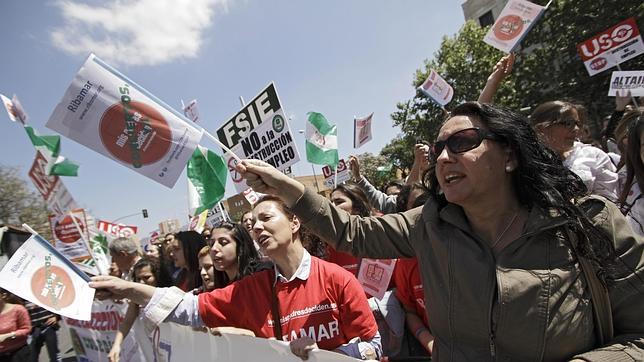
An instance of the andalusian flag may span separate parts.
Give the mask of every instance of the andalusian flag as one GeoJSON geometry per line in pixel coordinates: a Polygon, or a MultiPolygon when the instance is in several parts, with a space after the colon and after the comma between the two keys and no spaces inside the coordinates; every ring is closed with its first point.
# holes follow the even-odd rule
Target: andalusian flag
{"type": "Polygon", "coordinates": [[[25,125],[25,129],[33,145],[47,160],[46,171],[47,175],[70,176],[77,176],[78,169],[78,165],[68,160],[64,157],[60,155],[60,136],[56,135],[51,135],[39,136],[31,126],[25,125]]]}
{"type": "Polygon", "coordinates": [[[337,142],[337,130],[335,125],[330,125],[326,118],[322,114],[314,112],[308,112],[308,120],[306,128],[306,147],[307,161],[314,164],[327,165],[335,169],[339,161],[337,142]]]}
{"type": "Polygon", "coordinates": [[[226,180],[228,175],[228,170],[224,159],[218,155],[204,147],[198,146],[193,153],[192,157],[187,164],[187,170],[189,194],[190,212],[191,215],[196,215],[205,210],[210,209],[218,202],[222,199],[225,193],[226,180]]]}

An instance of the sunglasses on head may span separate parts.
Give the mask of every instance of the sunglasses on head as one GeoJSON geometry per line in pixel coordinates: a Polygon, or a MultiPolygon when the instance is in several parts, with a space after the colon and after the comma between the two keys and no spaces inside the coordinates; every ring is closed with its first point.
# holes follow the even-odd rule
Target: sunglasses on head
{"type": "Polygon", "coordinates": [[[479,146],[484,139],[488,139],[498,141],[502,139],[501,137],[490,132],[476,127],[464,129],[451,135],[445,140],[435,142],[432,147],[432,153],[434,158],[441,154],[445,147],[447,147],[449,151],[455,154],[459,154],[473,149],[479,146]]]}
{"type": "Polygon", "coordinates": [[[553,121],[548,124],[548,128],[550,126],[554,126],[558,125],[566,127],[571,129],[577,126],[581,128],[580,121],[576,119],[572,118],[564,118],[564,119],[553,121]]]}

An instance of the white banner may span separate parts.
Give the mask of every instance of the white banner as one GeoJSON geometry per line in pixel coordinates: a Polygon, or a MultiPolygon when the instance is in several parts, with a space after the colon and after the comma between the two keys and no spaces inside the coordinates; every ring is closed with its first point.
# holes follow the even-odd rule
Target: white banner
{"type": "Polygon", "coordinates": [[[354,148],[358,148],[365,144],[372,139],[372,133],[371,128],[373,113],[368,116],[363,118],[358,118],[354,119],[354,148]]]}
{"type": "Polygon", "coordinates": [[[193,98],[188,104],[184,104],[182,100],[181,103],[183,105],[183,115],[190,120],[196,123],[199,119],[199,111],[197,108],[197,100],[193,98]]]}
{"type": "Polygon", "coordinates": [[[105,233],[115,237],[128,237],[132,236],[136,234],[138,229],[136,226],[130,226],[122,224],[118,224],[112,223],[108,221],[102,220],[98,220],[97,226],[99,230],[105,232],[105,233]]]}
{"type": "MultiPolygon", "coordinates": [[[[301,362],[302,360],[291,352],[288,342],[230,334],[224,334],[217,336],[173,323],[162,323],[159,327],[160,334],[155,337],[155,343],[160,359],[170,362],[183,362],[187,360],[191,362],[209,362],[215,360],[219,362],[257,361],[268,362],[301,362]]],[[[323,350],[314,350],[309,353],[308,362],[329,362],[333,361],[346,362],[359,360],[337,353],[323,350]]]]}
{"type": "Polygon", "coordinates": [[[617,71],[612,73],[608,95],[609,96],[616,96],[617,91],[619,91],[621,96],[625,96],[628,91],[630,91],[632,96],[644,96],[644,71],[617,71]]]}
{"type": "Polygon", "coordinates": [[[200,140],[202,133],[187,122],[184,117],[134,82],[105,63],[92,53],[77,74],[47,122],[46,126],[127,167],[168,187],[173,187],[200,140]]]}
{"type": "MultiPolygon", "coordinates": [[[[112,347],[115,337],[120,325],[124,318],[128,303],[122,302],[117,304],[108,299],[104,301],[93,301],[91,312],[91,320],[83,321],[70,318],[63,318],[63,322],[68,326],[73,347],[79,362],[108,362],[108,354],[112,347]]],[[[154,361],[153,352],[146,358],[144,350],[141,345],[146,342],[138,343],[137,337],[147,338],[136,334],[138,320],[125,338],[121,346],[120,361],[127,362],[139,362],[154,361]]],[[[152,344],[150,340],[150,347],[146,350],[151,350],[152,344]]]]}
{"type": "Polygon", "coordinates": [[[484,42],[506,53],[511,53],[529,31],[536,22],[538,17],[543,12],[544,7],[532,3],[524,0],[510,0],[503,9],[495,23],[484,38],[484,42]]]}
{"type": "Polygon", "coordinates": [[[435,70],[431,69],[430,74],[423,84],[417,88],[421,91],[421,92],[432,99],[440,105],[443,106],[450,102],[454,94],[453,89],[435,70]]]}
{"type": "Polygon", "coordinates": [[[95,290],[88,286],[89,278],[39,235],[32,235],[15,253],[0,272],[0,286],[8,290],[12,293],[57,314],[81,320],[89,320],[95,290]]]}
{"type": "MultiPolygon", "coordinates": [[[[235,115],[223,124],[217,131],[217,139],[243,160],[251,158],[262,160],[282,171],[299,161],[300,157],[283,109],[280,102],[275,86],[272,82],[258,95],[235,115]]],[[[244,192],[248,187],[244,179],[235,170],[236,161],[229,153],[224,153],[230,175],[237,192],[244,192]]]]}

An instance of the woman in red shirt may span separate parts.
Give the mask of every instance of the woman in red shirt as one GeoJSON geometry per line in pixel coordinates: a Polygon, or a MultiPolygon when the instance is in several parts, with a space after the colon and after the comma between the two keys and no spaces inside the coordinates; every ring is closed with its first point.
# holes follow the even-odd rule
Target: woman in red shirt
{"type": "Polygon", "coordinates": [[[31,330],[31,321],[27,310],[22,305],[9,303],[7,300],[9,293],[4,290],[0,290],[0,362],[15,362],[30,361],[31,357],[31,351],[27,341],[27,337],[31,330]]]}
{"type": "Polygon", "coordinates": [[[361,287],[353,275],[340,267],[312,256],[303,248],[300,236],[300,222],[279,199],[268,195],[259,200],[253,211],[256,220],[253,226],[253,232],[263,254],[268,256],[275,264],[275,268],[253,274],[222,288],[195,296],[190,293],[178,293],[176,289],[153,288],[145,285],[138,285],[108,276],[93,277],[90,287],[109,290],[102,297],[117,296],[126,297],[138,304],[145,306],[145,315],[153,322],[171,321],[195,327],[205,326],[212,327],[232,326],[249,330],[259,337],[272,338],[288,341],[294,354],[305,358],[312,349],[319,348],[334,351],[358,358],[377,358],[381,353],[380,337],[376,323],[361,287]]]}

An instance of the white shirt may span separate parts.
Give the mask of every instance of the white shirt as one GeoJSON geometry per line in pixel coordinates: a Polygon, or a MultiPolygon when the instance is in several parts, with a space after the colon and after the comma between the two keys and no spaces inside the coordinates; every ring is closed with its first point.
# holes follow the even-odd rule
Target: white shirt
{"type": "Polygon", "coordinates": [[[618,176],[616,169],[608,155],[603,151],[597,147],[579,142],[575,142],[570,153],[564,161],[564,165],[580,177],[587,187],[589,192],[593,194],[605,197],[613,202],[617,200],[618,176]]]}

